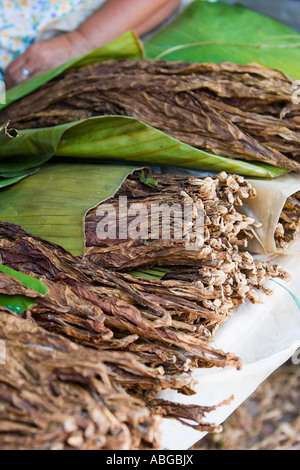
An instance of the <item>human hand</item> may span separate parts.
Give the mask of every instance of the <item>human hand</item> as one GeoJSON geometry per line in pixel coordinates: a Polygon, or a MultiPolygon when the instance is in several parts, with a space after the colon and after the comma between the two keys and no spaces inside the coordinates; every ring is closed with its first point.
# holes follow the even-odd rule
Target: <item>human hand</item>
{"type": "Polygon", "coordinates": [[[31,78],[58,66],[74,58],[89,52],[92,48],[85,37],[79,31],[75,31],[41,42],[33,43],[26,51],[15,59],[8,67],[5,74],[5,84],[8,89],[31,78]],[[28,70],[29,74],[28,76],[22,72],[22,69],[28,70]]]}

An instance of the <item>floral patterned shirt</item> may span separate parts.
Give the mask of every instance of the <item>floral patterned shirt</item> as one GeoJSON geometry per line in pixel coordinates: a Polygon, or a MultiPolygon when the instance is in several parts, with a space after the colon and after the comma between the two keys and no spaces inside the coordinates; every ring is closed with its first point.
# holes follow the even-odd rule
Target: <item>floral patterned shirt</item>
{"type": "Polygon", "coordinates": [[[46,27],[85,4],[85,0],[2,0],[0,3],[0,79],[3,79],[4,71],[7,66],[20,54],[21,54],[33,43],[35,39],[46,27]]]}

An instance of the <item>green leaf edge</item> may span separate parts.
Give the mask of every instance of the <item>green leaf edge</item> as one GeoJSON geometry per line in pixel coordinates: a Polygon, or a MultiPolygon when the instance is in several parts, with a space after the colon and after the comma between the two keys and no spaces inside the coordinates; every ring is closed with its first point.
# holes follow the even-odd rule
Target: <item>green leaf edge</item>
{"type": "Polygon", "coordinates": [[[47,294],[49,290],[45,284],[40,281],[40,280],[33,277],[17,271],[9,267],[2,264],[0,264],[0,272],[4,273],[20,281],[25,288],[34,290],[34,291],[43,296],[47,294]]]}

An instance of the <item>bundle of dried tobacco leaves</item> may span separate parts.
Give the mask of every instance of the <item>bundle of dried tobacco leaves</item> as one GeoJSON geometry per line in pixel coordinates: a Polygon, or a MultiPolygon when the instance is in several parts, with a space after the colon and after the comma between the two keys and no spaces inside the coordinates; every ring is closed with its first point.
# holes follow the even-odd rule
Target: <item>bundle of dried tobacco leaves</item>
{"type": "MultiPolygon", "coordinates": [[[[138,380],[140,375],[147,375],[147,368],[142,366],[133,355],[119,351],[97,351],[77,345],[59,335],[50,333],[34,325],[32,321],[21,319],[3,309],[0,312],[0,339],[5,341],[6,353],[6,363],[0,366],[0,450],[119,450],[160,449],[159,425],[162,417],[175,418],[183,422],[187,419],[193,421],[190,425],[197,429],[211,431],[219,431],[220,427],[207,424],[203,418],[217,407],[186,406],[150,398],[144,399],[140,396],[128,394],[115,378],[119,376],[138,380]]],[[[153,378],[150,371],[149,378],[153,378]]]]}
{"type": "Polygon", "coordinates": [[[300,168],[299,120],[300,106],[293,104],[293,81],[282,73],[256,64],[238,65],[231,63],[201,64],[147,60],[134,62],[126,61],[111,61],[90,65],[77,70],[71,70],[47,84],[28,96],[11,105],[0,113],[1,122],[9,122],[18,129],[25,129],[51,126],[99,115],[117,115],[130,116],[145,122],[183,142],[218,155],[249,160],[266,162],[279,167],[299,172],[300,168]]]}
{"type": "Polygon", "coordinates": [[[85,222],[85,232],[86,240],[85,257],[96,264],[109,269],[125,271],[137,268],[155,266],[202,265],[213,262],[215,266],[226,257],[228,262],[232,262],[232,256],[236,256],[241,248],[246,248],[248,240],[252,235],[250,229],[254,223],[254,220],[238,212],[237,208],[242,206],[244,200],[255,197],[256,191],[243,177],[221,173],[217,176],[204,178],[150,173],[146,178],[144,172],[138,171],[127,178],[115,196],[88,212],[85,222]],[[110,225],[106,212],[118,229],[111,233],[100,230],[101,225],[110,225]],[[131,227],[137,216],[136,212],[140,212],[138,219],[138,230],[132,231],[131,227]],[[165,234],[167,225],[171,226],[169,232],[165,234]],[[174,227],[175,223],[180,229],[176,232],[174,227]],[[122,203],[126,197],[126,206],[122,203]]]}
{"type": "MultiPolygon", "coordinates": [[[[267,280],[276,277],[289,280],[289,275],[278,266],[257,260],[246,250],[254,220],[242,214],[238,210],[248,198],[255,198],[255,190],[243,177],[222,173],[213,178],[209,177],[202,179],[195,177],[148,173],[146,180],[143,172],[138,171],[126,179],[116,196],[90,211],[86,217],[86,242],[85,257],[99,266],[119,271],[154,266],[176,266],[162,279],[170,281],[169,286],[176,301],[173,317],[182,320],[187,314],[188,322],[206,327],[211,333],[227,318],[233,314],[234,308],[248,300],[254,303],[262,302],[257,292],[271,293],[265,285],[267,280]],[[201,215],[203,224],[202,228],[203,236],[202,243],[199,249],[191,247],[187,237],[194,228],[188,225],[186,233],[182,232],[182,237],[166,239],[152,237],[151,227],[146,216],[139,219],[141,238],[131,238],[129,228],[133,219],[124,215],[124,206],[120,212],[120,201],[127,196],[127,209],[135,204],[139,207],[145,207],[150,215],[152,207],[172,207],[176,204],[184,205],[188,199],[191,203],[190,207],[196,218],[201,215]],[[116,214],[116,222],[119,229],[122,224],[123,238],[119,237],[121,231],[117,232],[115,239],[100,237],[98,227],[106,210],[116,214]],[[199,315],[191,306],[195,300],[201,307],[212,312],[207,316],[203,313],[199,324],[199,315]],[[179,302],[187,294],[189,299],[186,313],[178,311],[179,302]],[[127,232],[123,229],[126,223],[127,232]]],[[[130,282],[136,284],[140,290],[145,289],[155,292],[154,281],[130,278],[130,282]]],[[[158,220],[158,232],[161,236],[166,221],[161,216],[158,220]]],[[[160,294],[166,296],[158,282],[160,294]]],[[[167,303],[172,298],[168,294],[167,303]]],[[[123,274],[128,280],[130,275],[123,274]]]]}
{"type": "Polygon", "coordinates": [[[257,223],[250,229],[253,233],[253,237],[248,244],[248,249],[253,253],[265,256],[273,257],[279,254],[284,254],[288,255],[300,253],[300,174],[291,172],[271,180],[257,179],[252,178],[249,180],[256,193],[256,197],[245,200],[243,206],[237,209],[245,215],[254,219],[257,223]]]}
{"type": "MultiPolygon", "coordinates": [[[[0,252],[3,263],[17,270],[39,277],[50,289],[46,297],[35,294],[36,306],[31,309],[31,316],[44,328],[63,334],[84,345],[99,349],[113,350],[120,349],[134,353],[142,364],[153,369],[152,390],[158,391],[164,388],[174,388],[185,393],[194,393],[189,377],[177,374],[190,371],[195,367],[224,366],[230,365],[240,368],[241,360],[233,354],[215,350],[210,343],[218,326],[232,315],[236,306],[249,299],[255,303],[260,302],[256,289],[269,293],[264,282],[271,277],[289,277],[279,267],[255,261],[248,253],[238,253],[237,247],[217,252],[215,257],[200,261],[201,268],[194,271],[191,280],[185,273],[182,277],[176,272],[160,281],[142,279],[123,273],[114,273],[101,268],[85,259],[74,257],[60,247],[31,236],[19,227],[0,223],[0,252]],[[155,374],[160,374],[160,380],[155,381],[155,374]]],[[[30,295],[18,281],[3,274],[0,292],[30,295]]],[[[131,382],[126,379],[123,386],[145,389],[149,386],[149,379],[131,382]]]]}
{"type": "Polygon", "coordinates": [[[0,338],[6,343],[6,364],[0,365],[0,450],[59,450],[72,449],[91,450],[102,449],[123,450],[143,448],[158,448],[159,436],[158,427],[159,419],[151,415],[145,404],[140,400],[131,396],[112,380],[110,369],[119,368],[127,375],[129,370],[135,372],[135,366],[130,357],[118,352],[100,353],[78,346],[59,336],[51,334],[35,326],[29,321],[23,320],[2,310],[0,314],[0,338]]]}
{"type": "MultiPolygon", "coordinates": [[[[178,372],[188,372],[195,367],[228,366],[241,367],[241,362],[237,355],[216,350],[209,344],[210,336],[209,327],[211,323],[220,323],[226,320],[231,311],[222,305],[217,308],[204,308],[200,289],[192,298],[187,285],[180,292],[176,293],[174,285],[168,282],[142,280],[125,274],[114,273],[103,269],[87,260],[76,257],[57,246],[44,241],[27,233],[20,227],[10,224],[0,223],[0,254],[4,264],[22,272],[38,277],[50,289],[46,297],[35,294],[37,305],[31,309],[31,314],[38,324],[49,330],[64,334],[71,339],[84,345],[99,349],[118,349],[135,353],[139,361],[154,369],[153,373],[160,376],[160,380],[152,382],[151,389],[174,388],[185,393],[193,393],[191,381],[188,376],[178,376],[178,372]]],[[[29,295],[21,283],[0,273],[0,293],[29,295]]],[[[144,387],[143,379],[125,382],[125,387],[145,388],[149,386],[148,376],[144,387]]]]}

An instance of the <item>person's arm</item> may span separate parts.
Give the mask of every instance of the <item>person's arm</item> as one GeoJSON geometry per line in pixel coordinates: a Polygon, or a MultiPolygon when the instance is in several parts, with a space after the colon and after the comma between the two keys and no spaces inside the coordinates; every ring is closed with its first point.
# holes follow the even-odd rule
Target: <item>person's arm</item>
{"type": "Polygon", "coordinates": [[[88,19],[78,28],[77,32],[84,36],[89,43],[95,48],[100,46],[114,39],[129,30],[135,31],[137,35],[142,36],[144,35],[159,25],[169,17],[178,7],[181,2],[180,0],[153,0],[149,1],[141,0],[109,0],[93,15],[88,19]]]}
{"type": "Polygon", "coordinates": [[[6,70],[5,79],[7,89],[27,79],[22,73],[22,68],[26,68],[30,73],[30,78],[37,75],[108,43],[129,30],[135,31],[138,36],[143,36],[165,21],[177,9],[181,2],[180,0],[153,0],[149,1],[137,0],[109,0],[73,32],[63,34],[49,40],[32,44],[25,53],[16,58],[6,70]]]}

